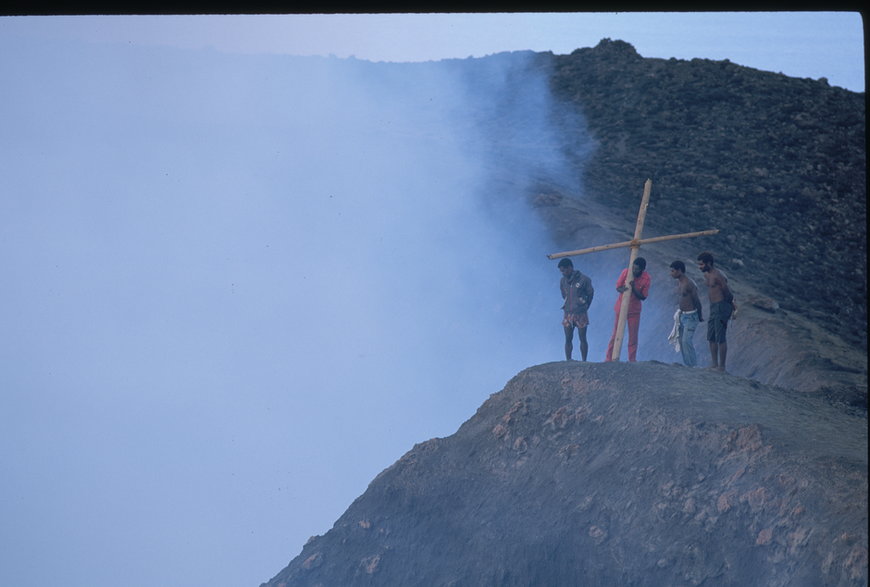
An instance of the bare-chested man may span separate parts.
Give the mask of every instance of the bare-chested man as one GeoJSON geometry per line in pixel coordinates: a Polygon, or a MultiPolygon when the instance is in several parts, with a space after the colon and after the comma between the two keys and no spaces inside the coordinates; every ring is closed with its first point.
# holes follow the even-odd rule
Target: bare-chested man
{"type": "Polygon", "coordinates": [[[697,285],[685,275],[686,268],[684,263],[678,259],[670,264],[670,274],[678,283],[678,317],[679,323],[677,336],[680,344],[680,351],[685,365],[693,367],[697,364],[697,360],[693,342],[694,333],[699,323],[703,322],[702,307],[698,294],[697,285]]]}
{"type": "Polygon", "coordinates": [[[712,363],[711,368],[721,371],[725,370],[727,351],[726,333],[728,321],[736,309],[732,293],[727,285],[727,279],[723,273],[714,267],[714,259],[712,254],[708,252],[703,252],[698,255],[698,268],[703,272],[708,291],[710,310],[708,320],[707,338],[709,343],[712,363]]]}

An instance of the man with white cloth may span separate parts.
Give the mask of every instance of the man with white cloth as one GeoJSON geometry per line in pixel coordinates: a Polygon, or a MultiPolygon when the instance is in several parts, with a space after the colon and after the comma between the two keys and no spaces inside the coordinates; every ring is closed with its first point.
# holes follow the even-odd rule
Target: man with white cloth
{"type": "Polygon", "coordinates": [[[674,316],[675,323],[669,339],[677,351],[681,352],[684,364],[690,367],[696,366],[697,359],[693,343],[693,335],[699,323],[703,322],[702,307],[698,294],[697,284],[685,275],[685,265],[682,261],[676,260],[670,264],[670,274],[678,283],[679,306],[674,316]]]}

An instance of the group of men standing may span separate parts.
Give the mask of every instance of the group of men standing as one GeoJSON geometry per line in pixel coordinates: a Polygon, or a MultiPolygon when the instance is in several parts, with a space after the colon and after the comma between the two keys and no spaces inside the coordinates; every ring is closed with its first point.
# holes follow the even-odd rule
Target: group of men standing
{"type": "MultiPolygon", "coordinates": [[[[707,323],[707,335],[711,356],[711,368],[724,372],[727,353],[726,333],[728,321],[736,309],[733,297],[724,274],[714,267],[714,258],[710,252],[702,252],[697,258],[699,270],[703,273],[708,291],[710,307],[707,323]]],[[[565,336],[565,360],[572,360],[574,329],[578,332],[582,360],[586,362],[588,353],[587,328],[589,324],[588,311],[594,296],[594,289],[590,277],[575,269],[570,259],[564,258],[557,264],[562,276],[560,288],[564,303],[563,307],[564,315],[562,322],[565,336]]],[[[642,303],[649,295],[651,279],[646,270],[646,260],[639,256],[632,265],[630,277],[628,268],[623,269],[616,283],[617,299],[614,307],[615,315],[614,328],[607,349],[606,361],[611,361],[623,296],[622,294],[630,289],[626,323],[628,331],[628,360],[633,363],[637,358],[638,336],[642,303]]],[[[672,339],[681,352],[684,364],[691,366],[698,364],[693,342],[693,335],[700,322],[704,321],[703,312],[696,284],[686,274],[685,264],[678,260],[670,264],[670,274],[677,282],[678,302],[672,339]]]]}

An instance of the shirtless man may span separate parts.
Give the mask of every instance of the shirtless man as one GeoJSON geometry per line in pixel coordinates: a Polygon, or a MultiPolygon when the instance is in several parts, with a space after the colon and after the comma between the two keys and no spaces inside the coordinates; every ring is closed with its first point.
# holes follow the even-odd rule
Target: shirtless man
{"type": "Polygon", "coordinates": [[[686,266],[682,261],[676,260],[670,264],[670,275],[678,281],[679,318],[678,338],[683,361],[686,366],[693,367],[697,364],[696,354],[693,343],[694,333],[699,323],[703,322],[702,307],[695,282],[685,275],[686,266]]]}
{"type": "Polygon", "coordinates": [[[727,285],[727,279],[723,273],[714,267],[714,259],[712,254],[705,251],[698,255],[698,268],[703,272],[708,291],[710,306],[707,334],[710,349],[712,364],[710,368],[721,371],[725,371],[727,352],[726,332],[728,320],[736,309],[732,293],[727,285]]]}

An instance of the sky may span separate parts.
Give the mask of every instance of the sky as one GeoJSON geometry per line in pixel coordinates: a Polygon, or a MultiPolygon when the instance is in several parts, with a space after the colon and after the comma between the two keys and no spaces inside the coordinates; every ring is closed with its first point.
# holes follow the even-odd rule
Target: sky
{"type": "MultiPolygon", "coordinates": [[[[584,120],[551,102],[541,72],[523,59],[463,60],[527,48],[564,54],[607,38],[629,41],[643,56],[720,59],[863,91],[863,35],[858,14],[728,14],[393,15],[241,17],[0,17],[0,179],[0,393],[0,584],[27,587],[61,582],[74,587],[130,586],[259,585],[284,568],[311,535],[324,534],[374,477],[419,442],[452,433],[521,369],[562,358],[561,301],[551,239],[524,201],[525,192],[543,183],[582,199],[582,186],[560,147],[566,134],[585,137],[584,120]]],[[[590,314],[590,359],[603,357],[613,316],[604,284],[590,314]]],[[[597,284],[614,278],[604,256],[583,266],[597,284]]],[[[595,146],[583,140],[567,157],[582,163],[595,146]]],[[[651,351],[642,341],[639,359],[674,360],[651,351]]]]}
{"type": "Polygon", "coordinates": [[[15,17],[0,28],[4,35],[20,34],[35,38],[63,38],[102,42],[117,42],[199,49],[208,47],[231,53],[268,53],[302,55],[331,55],[375,61],[420,61],[484,56],[504,51],[529,50],[567,54],[578,48],[595,46],[603,37],[630,42],[643,57],[728,60],[748,67],[814,79],[826,77],[831,84],[855,91],[864,91],[863,23],[859,12],[681,12],[415,14],[140,16],[102,16],[15,17]]]}

